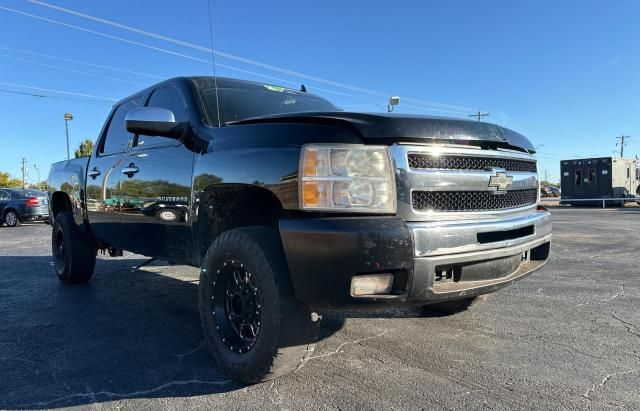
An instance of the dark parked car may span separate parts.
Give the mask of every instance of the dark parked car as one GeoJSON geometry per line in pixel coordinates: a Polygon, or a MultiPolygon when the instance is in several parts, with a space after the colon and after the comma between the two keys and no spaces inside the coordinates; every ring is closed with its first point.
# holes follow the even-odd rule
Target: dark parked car
{"type": "Polygon", "coordinates": [[[539,186],[534,145],[523,136],[511,130],[482,122],[421,116],[344,112],[328,101],[303,91],[225,78],[193,77],[170,79],[117,102],[108,118],[91,156],[53,164],[48,180],[52,221],[54,269],[64,283],[85,283],[92,277],[98,249],[120,256],[123,250],[200,268],[199,309],[205,340],[223,371],[242,383],[258,383],[301,368],[314,350],[322,310],[371,310],[385,307],[422,306],[450,313],[467,309],[479,295],[491,293],[542,268],[550,252],[551,214],[537,203],[539,186]]]}
{"type": "Polygon", "coordinates": [[[0,188],[0,223],[3,222],[8,226],[13,227],[24,221],[33,220],[49,220],[48,200],[47,193],[31,189],[18,189],[0,188]]]}
{"type": "Polygon", "coordinates": [[[540,189],[541,193],[541,197],[560,197],[561,192],[559,188],[552,186],[542,186],[540,189]]]}
{"type": "Polygon", "coordinates": [[[561,193],[561,192],[560,188],[552,186],[546,187],[550,197],[560,197],[561,193]]]}

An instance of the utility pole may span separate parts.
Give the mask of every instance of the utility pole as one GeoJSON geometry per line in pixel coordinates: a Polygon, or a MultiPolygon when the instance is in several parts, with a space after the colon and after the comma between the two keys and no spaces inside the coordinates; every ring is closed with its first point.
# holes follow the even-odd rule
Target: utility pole
{"type": "Polygon", "coordinates": [[[38,190],[41,190],[42,186],[41,188],[40,172],[39,168],[35,163],[34,165],[34,169],[36,170],[37,176],[37,182],[38,190]]]}
{"type": "Polygon", "coordinates": [[[26,166],[27,162],[26,158],[23,158],[21,164],[22,162],[21,172],[22,170],[22,188],[25,189],[25,178],[27,170],[26,166]]]}
{"type": "Polygon", "coordinates": [[[487,112],[485,113],[481,113],[483,112],[479,111],[475,114],[470,114],[469,117],[476,117],[477,119],[477,121],[481,121],[482,117],[484,117],[489,115],[491,114],[487,112]]]}
{"type": "Polygon", "coordinates": [[[545,169],[545,181],[549,181],[548,178],[548,171],[549,170],[545,169]]]}
{"type": "Polygon", "coordinates": [[[627,143],[625,140],[631,138],[630,136],[626,135],[622,135],[620,136],[615,138],[619,140],[621,140],[616,143],[616,146],[620,146],[620,157],[622,158],[624,155],[624,147],[625,147],[627,143]]]}

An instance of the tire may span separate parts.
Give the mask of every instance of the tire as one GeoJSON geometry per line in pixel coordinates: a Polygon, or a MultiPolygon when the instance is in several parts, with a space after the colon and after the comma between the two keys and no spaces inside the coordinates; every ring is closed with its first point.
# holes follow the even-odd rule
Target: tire
{"type": "Polygon", "coordinates": [[[290,373],[303,366],[314,350],[319,330],[319,321],[313,321],[310,310],[295,299],[279,236],[273,229],[265,227],[250,227],[225,231],[213,242],[205,256],[200,276],[199,291],[199,309],[206,343],[219,367],[231,378],[243,384],[253,384],[269,380],[290,373]]]}
{"type": "Polygon", "coordinates": [[[74,284],[87,283],[93,274],[96,260],[96,248],[93,241],[85,235],[75,223],[70,212],[62,212],[56,216],[52,231],[52,252],[54,260],[54,265],[57,276],[62,283],[74,284]]]}
{"type": "Polygon", "coordinates": [[[453,315],[467,310],[473,305],[479,301],[479,297],[472,297],[464,299],[449,301],[422,306],[426,312],[436,312],[440,314],[447,315],[453,315]]]}
{"type": "Polygon", "coordinates": [[[15,227],[19,225],[20,224],[20,220],[18,214],[15,210],[11,209],[6,212],[4,216],[4,220],[5,224],[9,227],[15,227]]]}

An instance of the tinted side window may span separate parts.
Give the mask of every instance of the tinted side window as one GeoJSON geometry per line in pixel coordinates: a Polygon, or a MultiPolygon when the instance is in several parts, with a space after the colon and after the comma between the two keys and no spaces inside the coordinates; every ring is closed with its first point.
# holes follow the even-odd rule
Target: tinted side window
{"type": "MultiPolygon", "coordinates": [[[[188,121],[188,114],[186,105],[178,89],[172,86],[165,86],[154,91],[146,105],[148,107],[158,107],[168,109],[174,113],[175,119],[178,122],[188,121]]],[[[140,149],[160,146],[175,145],[178,143],[175,139],[158,136],[149,136],[137,135],[135,146],[140,149]]]]}
{"type": "Polygon", "coordinates": [[[99,153],[102,155],[106,155],[120,153],[125,151],[131,137],[131,133],[128,132],[125,127],[125,117],[128,112],[139,105],[136,101],[128,101],[117,108],[110,122],[105,138],[101,144],[99,153]]]}
{"type": "Polygon", "coordinates": [[[3,191],[0,191],[0,200],[9,200],[10,198],[9,194],[3,191]]]}

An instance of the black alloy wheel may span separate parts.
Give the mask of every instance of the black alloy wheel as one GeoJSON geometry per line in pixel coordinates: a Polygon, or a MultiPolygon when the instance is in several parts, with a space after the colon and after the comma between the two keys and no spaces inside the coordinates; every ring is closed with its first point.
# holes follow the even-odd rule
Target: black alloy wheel
{"type": "Polygon", "coordinates": [[[227,260],[217,269],[217,278],[212,284],[212,289],[215,290],[212,296],[212,313],[218,325],[218,331],[224,344],[230,351],[242,353],[251,349],[257,340],[260,331],[261,323],[262,297],[255,277],[246,268],[244,264],[237,260],[227,260]]]}

